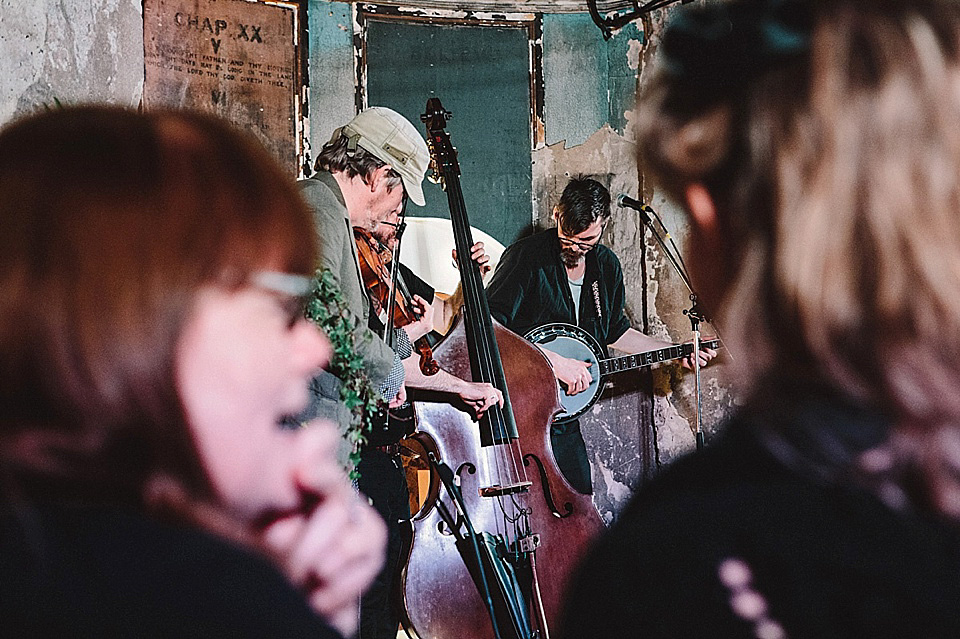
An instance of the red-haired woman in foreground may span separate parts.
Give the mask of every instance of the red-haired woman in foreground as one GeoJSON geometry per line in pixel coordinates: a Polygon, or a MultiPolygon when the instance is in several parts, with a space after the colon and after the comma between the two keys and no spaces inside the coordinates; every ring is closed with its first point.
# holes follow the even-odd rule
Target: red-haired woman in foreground
{"type": "Polygon", "coordinates": [[[311,220],[294,187],[263,150],[214,118],[177,112],[138,113],[105,107],[79,107],[42,114],[7,127],[0,135],[0,625],[9,636],[234,636],[333,637],[351,633],[356,623],[356,596],[379,569],[385,534],[375,514],[355,496],[334,459],[335,433],[325,424],[284,431],[277,424],[306,403],[306,380],[330,358],[330,344],[303,316],[301,303],[316,259],[311,220]]]}

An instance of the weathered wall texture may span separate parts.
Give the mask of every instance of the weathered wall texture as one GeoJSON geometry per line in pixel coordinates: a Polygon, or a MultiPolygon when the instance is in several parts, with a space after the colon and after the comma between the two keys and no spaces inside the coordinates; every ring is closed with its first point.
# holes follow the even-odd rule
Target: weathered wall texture
{"type": "Polygon", "coordinates": [[[351,3],[308,0],[307,9],[307,21],[309,32],[309,140],[313,159],[330,137],[333,130],[349,121],[355,114],[355,90],[356,78],[353,43],[354,35],[351,3]]]}
{"type": "MultiPolygon", "coordinates": [[[[692,429],[695,423],[696,403],[694,376],[690,372],[680,375],[680,368],[674,367],[662,367],[654,374],[654,421],[657,429],[660,464],[668,464],[678,456],[693,449],[692,429]]],[[[649,235],[646,239],[648,284],[647,295],[651,334],[666,336],[675,341],[689,339],[691,324],[683,312],[690,307],[689,292],[649,235]]],[[[703,371],[701,378],[702,402],[702,423],[708,444],[735,407],[735,399],[725,378],[724,363],[731,355],[722,350],[720,356],[703,371]]],[[[682,252],[688,228],[685,216],[679,207],[665,198],[652,181],[643,179],[642,195],[661,216],[682,252]]],[[[652,12],[644,22],[647,41],[639,61],[639,82],[641,86],[648,80],[655,65],[657,47],[665,25],[675,7],[652,12]]],[[[718,330],[706,323],[701,329],[705,337],[715,336],[718,330]]]]}
{"type": "Polygon", "coordinates": [[[0,124],[58,100],[62,103],[105,102],[136,106],[140,99],[143,83],[143,32],[140,0],[0,0],[0,124]]]}
{"type": "MultiPolygon", "coordinates": [[[[658,40],[668,10],[658,12],[642,31],[633,23],[605,42],[587,15],[544,16],[545,123],[548,145],[534,152],[534,217],[539,227],[551,226],[550,212],[569,176],[590,175],[609,185],[613,197],[624,192],[636,198],[641,192],[660,214],[682,249],[687,224],[678,207],[656,196],[652,188],[641,190],[630,119],[639,76],[651,66],[654,50],[648,43],[658,40]]],[[[581,421],[591,460],[596,503],[606,521],[612,520],[643,481],[652,477],[659,467],[694,449],[696,400],[694,375],[675,364],[663,364],[646,377],[629,372],[611,377],[603,399],[581,421]]],[[[635,327],[666,341],[685,341],[691,339],[691,324],[682,311],[690,306],[688,292],[635,212],[629,209],[615,209],[603,240],[622,259],[627,297],[626,310],[635,327]]],[[[731,410],[732,400],[726,388],[721,361],[703,371],[701,380],[704,429],[708,439],[731,410]]],[[[704,326],[704,335],[713,335],[711,328],[704,326]]]]}

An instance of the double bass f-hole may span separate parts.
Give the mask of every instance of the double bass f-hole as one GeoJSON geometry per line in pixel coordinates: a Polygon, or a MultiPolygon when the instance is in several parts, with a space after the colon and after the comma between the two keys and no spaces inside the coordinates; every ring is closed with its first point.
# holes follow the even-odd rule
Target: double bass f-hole
{"type": "MultiPolygon", "coordinates": [[[[461,530],[465,527],[465,520],[462,514],[457,510],[456,515],[450,514],[444,516],[438,526],[438,530],[442,535],[453,536],[458,535],[461,530]]],[[[462,477],[464,472],[472,475],[476,475],[476,467],[473,463],[465,462],[458,467],[453,476],[454,483],[458,486],[462,486],[462,477]]],[[[449,513],[449,511],[442,502],[438,502],[436,507],[449,513]]]]}
{"type": "Polygon", "coordinates": [[[570,516],[573,512],[573,505],[569,502],[564,503],[564,512],[561,513],[555,502],[545,468],[541,460],[536,455],[530,454],[526,454],[523,459],[525,466],[529,466],[532,460],[535,464],[541,478],[544,498],[547,506],[555,517],[563,519],[570,516]]]}

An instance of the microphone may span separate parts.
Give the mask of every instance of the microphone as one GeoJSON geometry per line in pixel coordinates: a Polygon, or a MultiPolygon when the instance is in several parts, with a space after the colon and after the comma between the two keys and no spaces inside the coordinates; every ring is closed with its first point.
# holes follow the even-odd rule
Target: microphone
{"type": "Polygon", "coordinates": [[[633,209],[639,213],[643,222],[648,224],[651,222],[647,211],[650,207],[643,202],[632,198],[625,194],[621,193],[617,198],[616,201],[617,206],[622,208],[625,207],[633,209]]]}

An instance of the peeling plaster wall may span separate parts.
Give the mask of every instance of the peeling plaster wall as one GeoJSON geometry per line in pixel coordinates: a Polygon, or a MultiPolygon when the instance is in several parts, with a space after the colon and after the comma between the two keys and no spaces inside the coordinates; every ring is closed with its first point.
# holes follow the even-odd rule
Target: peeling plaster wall
{"type": "Polygon", "coordinates": [[[636,88],[639,53],[645,35],[633,24],[628,25],[608,41],[604,41],[601,33],[587,14],[545,14],[543,21],[545,103],[544,107],[547,145],[563,141],[569,147],[581,144],[604,124],[608,124],[622,135],[627,127],[628,111],[632,108],[636,88]]]}
{"type": "Polygon", "coordinates": [[[140,0],[0,0],[0,124],[58,100],[62,103],[103,102],[136,106],[142,94],[144,69],[143,62],[143,26],[140,0]]]}
{"type": "MultiPolygon", "coordinates": [[[[659,464],[665,465],[694,449],[693,431],[696,416],[695,376],[672,365],[654,371],[654,421],[657,431],[659,464]]],[[[650,284],[647,293],[651,334],[677,341],[689,339],[691,326],[683,311],[690,307],[689,293],[650,235],[646,237],[647,268],[650,284]]],[[[731,355],[722,350],[720,356],[701,373],[702,425],[708,444],[734,410],[736,402],[725,375],[724,363],[731,355]]],[[[685,215],[677,204],[666,199],[650,180],[644,180],[642,196],[661,216],[683,254],[688,227],[685,215]]],[[[676,10],[676,6],[651,12],[645,21],[647,43],[639,60],[639,85],[643,86],[653,70],[661,34],[670,15],[676,10]]],[[[705,323],[701,328],[704,337],[717,336],[717,329],[705,323]]],[[[642,176],[644,171],[642,166],[638,168],[642,176]]]]}
{"type": "Polygon", "coordinates": [[[546,142],[549,146],[564,141],[568,146],[580,145],[607,122],[607,90],[608,66],[601,32],[593,24],[588,15],[565,15],[547,14],[543,20],[543,39],[544,43],[543,64],[545,90],[544,107],[546,142]],[[570,77],[576,77],[578,82],[570,82],[570,77]],[[577,104],[576,110],[568,107],[572,104],[577,104]]]}
{"type": "MultiPolygon", "coordinates": [[[[678,456],[693,449],[694,441],[692,434],[695,424],[696,410],[695,375],[671,364],[654,370],[654,409],[659,445],[659,462],[666,465],[678,456]]],[[[683,312],[691,307],[688,291],[672,266],[665,259],[652,237],[648,234],[646,238],[647,252],[647,270],[651,284],[648,288],[647,296],[650,313],[650,333],[672,341],[689,341],[691,337],[691,322],[683,312]]],[[[726,381],[724,363],[730,355],[722,351],[710,366],[701,371],[702,425],[707,442],[716,434],[734,407],[734,398],[726,381]]],[[[645,198],[660,215],[667,227],[673,231],[674,239],[686,258],[685,241],[688,229],[684,215],[678,206],[667,200],[655,190],[651,190],[653,194],[645,198]]],[[[714,337],[718,331],[707,323],[700,326],[704,338],[714,337]]]]}
{"type": "MultiPolygon", "coordinates": [[[[545,123],[548,146],[533,152],[534,218],[540,228],[551,226],[551,212],[569,176],[592,175],[609,186],[611,194],[643,195],[659,211],[682,251],[687,228],[683,213],[651,188],[641,189],[642,170],[637,166],[630,121],[638,83],[650,66],[665,19],[675,8],[655,12],[642,30],[632,23],[605,42],[586,15],[555,15],[544,18],[545,123]]],[[[606,522],[613,520],[639,486],[662,467],[695,448],[696,399],[694,375],[675,364],[664,364],[645,375],[627,373],[610,377],[603,398],[581,421],[593,471],[594,500],[606,522]]],[[[603,240],[621,259],[626,287],[626,311],[634,327],[673,343],[691,339],[691,325],[682,311],[690,306],[687,290],[635,212],[628,209],[615,209],[603,240]]],[[[722,358],[701,373],[703,427],[709,440],[731,411],[734,401],[725,383],[722,358]]],[[[703,326],[704,335],[715,334],[709,326],[703,326]]]]}

